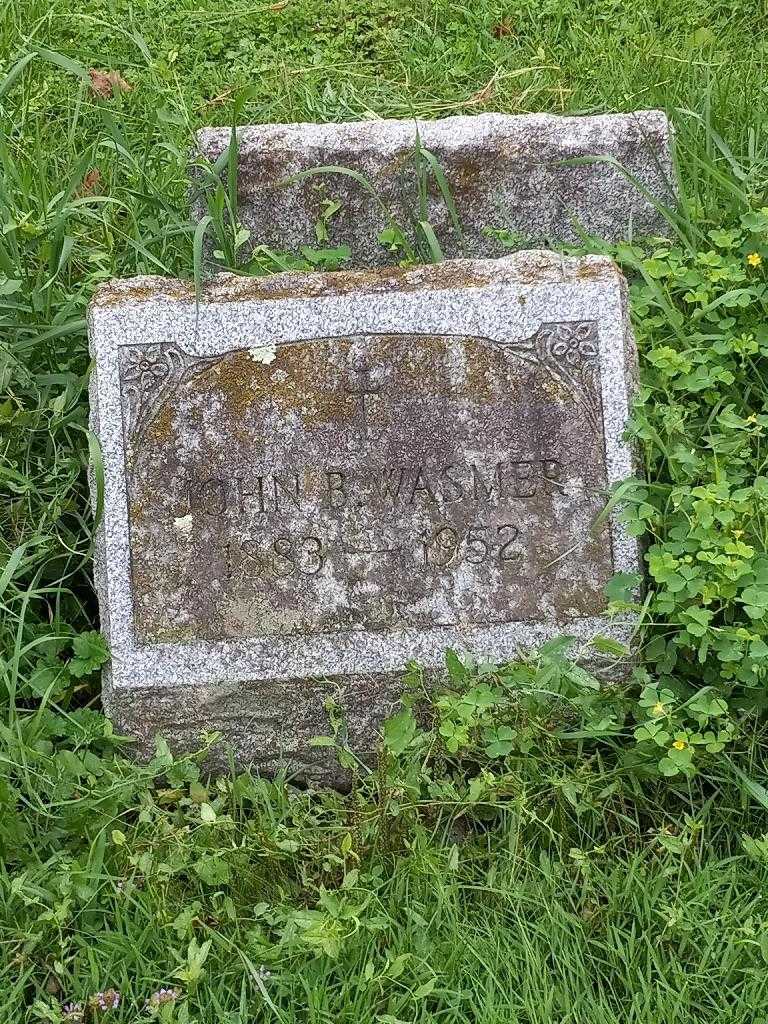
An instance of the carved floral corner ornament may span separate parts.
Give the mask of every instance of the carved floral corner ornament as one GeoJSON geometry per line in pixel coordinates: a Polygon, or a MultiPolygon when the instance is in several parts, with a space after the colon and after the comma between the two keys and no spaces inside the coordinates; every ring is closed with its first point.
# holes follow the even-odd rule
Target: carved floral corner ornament
{"type": "Polygon", "coordinates": [[[595,363],[599,356],[596,321],[573,321],[575,322],[543,323],[535,337],[538,353],[542,359],[554,360],[560,367],[566,367],[568,372],[580,372],[585,365],[595,363]]]}

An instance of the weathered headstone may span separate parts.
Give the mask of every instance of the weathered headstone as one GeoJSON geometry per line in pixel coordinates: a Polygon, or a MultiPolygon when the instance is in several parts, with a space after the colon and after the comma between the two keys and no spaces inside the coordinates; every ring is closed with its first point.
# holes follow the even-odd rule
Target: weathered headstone
{"type": "Polygon", "coordinates": [[[604,586],[615,572],[637,570],[637,548],[616,521],[595,526],[608,486],[632,473],[630,452],[622,438],[636,357],[625,306],[625,283],[614,263],[602,257],[568,258],[537,250],[501,260],[459,261],[417,269],[245,278],[222,275],[206,286],[198,304],[190,284],[156,277],[116,281],[101,287],[90,308],[90,338],[96,365],[92,390],[93,421],[103,448],[105,491],[97,577],[103,623],[113,656],[103,700],[120,728],[149,748],[158,731],[180,746],[194,746],[201,729],[220,729],[243,761],[271,770],[283,763],[311,778],[333,779],[333,769],[308,740],[327,730],[323,701],[333,695],[346,711],[353,748],[371,750],[409,659],[437,669],[448,646],[494,661],[508,659],[564,632],[576,636],[586,659],[595,634],[628,640],[631,624],[606,621],[604,586]]]}
{"type": "MultiPolygon", "coordinates": [[[[413,222],[425,213],[447,257],[498,257],[509,251],[493,232],[504,231],[532,245],[579,241],[577,222],[588,232],[611,241],[663,232],[667,227],[655,204],[674,203],[669,122],[662,111],[652,111],[583,117],[484,114],[418,122],[419,145],[433,153],[447,181],[462,226],[463,240],[457,236],[443,188],[430,163],[420,160],[427,188],[427,211],[420,211],[415,152],[417,122],[392,120],[336,124],[267,124],[237,129],[238,218],[251,235],[241,254],[248,255],[259,243],[283,252],[318,246],[315,225],[322,222],[328,237],[323,246],[351,245],[350,268],[394,264],[402,257],[376,240],[391,218],[414,239],[413,222]],[[344,168],[355,173],[317,173],[290,183],[292,177],[323,166],[344,168]],[[340,208],[328,218],[330,201],[340,202],[340,208]]],[[[198,153],[214,163],[230,145],[230,128],[205,128],[198,132],[198,153]]],[[[193,210],[199,218],[206,209],[198,194],[193,210]]]]}

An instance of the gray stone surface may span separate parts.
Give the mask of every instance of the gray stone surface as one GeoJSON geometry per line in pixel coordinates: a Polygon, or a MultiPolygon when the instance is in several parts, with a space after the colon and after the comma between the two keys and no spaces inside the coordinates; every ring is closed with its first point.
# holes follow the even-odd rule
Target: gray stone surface
{"type": "Polygon", "coordinates": [[[112,654],[103,700],[120,729],[138,737],[145,752],[159,730],[178,747],[193,746],[202,729],[220,729],[243,761],[271,771],[283,764],[309,778],[335,779],[326,751],[308,747],[309,738],[326,731],[323,703],[332,694],[347,712],[352,746],[363,752],[375,747],[377,730],[397,692],[398,673],[411,658],[437,670],[447,647],[500,661],[565,632],[575,636],[586,659],[596,633],[628,640],[632,623],[605,620],[603,586],[615,571],[637,570],[637,546],[614,521],[594,529],[607,487],[632,472],[631,455],[622,438],[636,359],[625,306],[625,283],[614,263],[602,257],[568,258],[535,250],[501,260],[459,261],[417,269],[245,278],[222,275],[206,286],[198,308],[189,284],[160,277],[115,281],[98,290],[88,316],[95,370],[92,385],[93,422],[103,448],[106,500],[96,568],[102,618],[112,654]]]}
{"type": "MultiPolygon", "coordinates": [[[[666,205],[673,202],[669,122],[661,110],[573,118],[542,114],[516,116],[492,113],[417,122],[421,144],[435,155],[450,185],[464,233],[463,245],[456,234],[434,175],[430,175],[427,214],[447,257],[498,257],[509,252],[486,228],[517,233],[530,245],[578,241],[574,221],[593,234],[612,241],[665,231],[665,222],[642,190],[666,205]],[[571,165],[565,161],[596,156],[610,159],[571,165]],[[640,189],[615,165],[619,163],[638,181],[640,189]]],[[[352,251],[349,267],[367,267],[397,263],[401,257],[376,242],[390,215],[405,228],[411,225],[418,208],[414,152],[416,121],[383,120],[340,124],[269,124],[238,129],[239,218],[252,234],[242,252],[248,256],[257,243],[292,252],[304,245],[318,247],[314,227],[330,199],[343,205],[328,223],[329,245],[350,244],[352,251]],[[313,175],[288,185],[286,180],[309,169],[333,165],[349,168],[364,176],[374,187],[378,200],[354,177],[340,173],[313,175]]],[[[213,161],[230,145],[230,128],[205,128],[198,132],[199,153],[213,161]]],[[[198,200],[193,207],[198,218],[204,208],[198,200]]]]}

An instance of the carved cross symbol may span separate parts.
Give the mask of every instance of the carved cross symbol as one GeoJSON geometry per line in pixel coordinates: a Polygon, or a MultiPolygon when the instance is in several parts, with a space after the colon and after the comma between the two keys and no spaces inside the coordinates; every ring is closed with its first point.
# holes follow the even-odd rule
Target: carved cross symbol
{"type": "Polygon", "coordinates": [[[378,395],[383,391],[383,385],[374,383],[371,378],[372,371],[367,363],[363,362],[350,368],[357,378],[355,382],[346,384],[345,389],[348,394],[358,401],[358,414],[357,418],[360,444],[364,445],[368,439],[368,416],[367,397],[378,395]]]}

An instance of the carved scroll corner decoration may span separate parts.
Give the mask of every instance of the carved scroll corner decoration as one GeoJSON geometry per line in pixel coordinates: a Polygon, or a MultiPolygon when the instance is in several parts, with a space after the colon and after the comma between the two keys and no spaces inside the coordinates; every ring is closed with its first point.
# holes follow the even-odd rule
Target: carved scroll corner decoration
{"type": "Polygon", "coordinates": [[[174,344],[155,343],[121,347],[119,358],[123,423],[127,445],[132,453],[163,406],[179,387],[194,377],[196,373],[215,362],[218,357],[199,357],[190,355],[174,344]]]}

